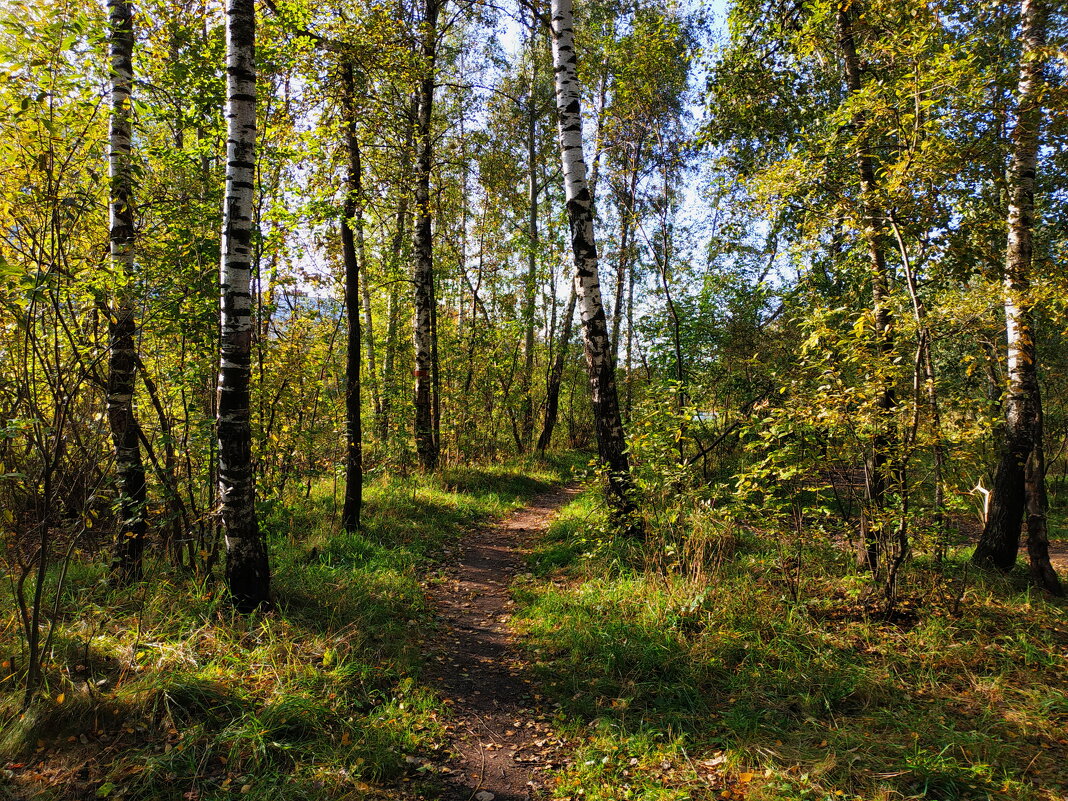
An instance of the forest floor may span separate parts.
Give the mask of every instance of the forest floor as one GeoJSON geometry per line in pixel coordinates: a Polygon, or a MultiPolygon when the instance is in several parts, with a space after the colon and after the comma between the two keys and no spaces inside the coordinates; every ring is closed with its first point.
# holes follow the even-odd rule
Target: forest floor
{"type": "MultiPolygon", "coordinates": [[[[612,536],[600,493],[570,488],[584,460],[577,456],[445,469],[434,476],[379,474],[368,480],[362,531],[339,532],[334,482],[324,479],[261,508],[274,559],[275,609],[266,615],[235,616],[217,582],[191,577],[160,559],[149,560],[149,582],[113,592],[95,552],[76,553],[62,583],[58,569],[44,588],[52,634],[44,686],[30,709],[22,708],[17,630],[0,624],[0,801],[490,801],[811,801],[950,801],[1066,801],[1068,781],[1063,755],[1068,745],[1068,605],[1033,593],[1023,565],[1010,576],[987,576],[969,567],[965,542],[940,565],[920,553],[903,575],[897,617],[887,620],[871,604],[873,589],[830,535],[808,532],[803,540],[752,510],[738,519],[683,495],[650,507],[648,536],[640,542],[612,536]]],[[[0,593],[0,622],[15,619],[10,599],[0,593]]]]}
{"type": "Polygon", "coordinates": [[[458,545],[456,561],[446,569],[443,579],[434,583],[429,593],[441,625],[423,679],[441,693],[452,714],[448,727],[448,739],[453,758],[448,767],[455,785],[441,797],[458,801],[478,800],[521,801],[534,797],[543,786],[546,772],[563,765],[566,744],[552,733],[548,723],[548,712],[541,704],[542,696],[531,687],[526,677],[529,667],[523,654],[515,649],[510,620],[513,603],[509,585],[523,566],[522,552],[530,547],[533,539],[547,528],[555,512],[577,494],[577,488],[565,486],[542,494],[495,525],[480,527],[469,532],[458,545]]]}
{"type": "MultiPolygon", "coordinates": [[[[569,481],[581,457],[445,468],[433,476],[380,473],[367,481],[361,532],[338,531],[335,481],[324,479],[261,505],[261,522],[271,545],[275,606],[267,615],[235,616],[216,578],[191,576],[152,555],[146,565],[147,582],[125,590],[110,590],[93,542],[74,552],[66,572],[52,571],[43,591],[51,635],[44,685],[30,708],[22,707],[19,640],[13,624],[0,623],[0,800],[81,801],[104,798],[134,801],[326,801],[336,799],[473,799],[521,799],[554,743],[536,696],[525,686],[501,620],[508,612],[507,584],[522,562],[515,544],[533,534],[569,496],[558,489],[569,481]],[[502,762],[499,746],[505,739],[515,744],[502,762]]],[[[0,593],[0,622],[16,619],[11,598],[0,593]]]]}

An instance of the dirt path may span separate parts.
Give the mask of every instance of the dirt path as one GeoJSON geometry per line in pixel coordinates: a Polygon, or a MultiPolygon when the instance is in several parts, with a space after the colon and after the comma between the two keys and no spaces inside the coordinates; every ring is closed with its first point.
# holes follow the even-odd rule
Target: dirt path
{"type": "Polygon", "coordinates": [[[457,561],[448,570],[448,579],[429,590],[441,625],[427,669],[427,682],[441,693],[453,712],[450,722],[450,746],[455,756],[447,766],[449,779],[441,798],[451,801],[525,801],[538,797],[544,771],[559,764],[563,745],[552,736],[537,697],[525,679],[526,663],[513,645],[509,622],[513,605],[508,588],[522,564],[521,553],[538,531],[545,529],[555,512],[579,491],[565,487],[545,493],[494,526],[471,532],[460,542],[457,561]]]}

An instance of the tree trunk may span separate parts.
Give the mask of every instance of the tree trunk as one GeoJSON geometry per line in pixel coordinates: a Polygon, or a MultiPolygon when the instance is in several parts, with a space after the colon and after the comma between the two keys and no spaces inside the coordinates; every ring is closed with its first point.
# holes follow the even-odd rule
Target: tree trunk
{"type": "Polygon", "coordinates": [[[361,213],[358,219],[355,233],[358,267],[362,277],[360,284],[360,292],[363,315],[362,338],[365,342],[367,363],[367,375],[371,393],[373,414],[376,422],[380,421],[383,412],[382,401],[382,388],[379,377],[376,354],[376,347],[373,327],[372,302],[367,275],[367,262],[363,215],[361,205],[361,213]]]}
{"type": "Polygon", "coordinates": [[[641,138],[634,145],[634,152],[630,163],[626,195],[623,199],[620,224],[620,245],[617,263],[615,295],[611,333],[612,359],[618,363],[618,359],[622,322],[624,315],[624,303],[625,291],[631,271],[631,256],[634,222],[634,210],[642,147],[641,138]]]}
{"type": "Polygon", "coordinates": [[[404,253],[405,235],[407,224],[408,195],[404,192],[399,199],[396,216],[396,230],[391,245],[391,276],[395,277],[390,281],[382,371],[382,400],[381,413],[378,423],[380,440],[384,443],[389,441],[391,433],[391,420],[393,400],[397,385],[395,369],[399,307],[400,303],[398,285],[395,275],[399,275],[404,253]]]}
{"type": "Polygon", "coordinates": [[[107,411],[115,458],[119,501],[119,526],[113,549],[112,581],[119,586],[141,579],[146,527],[145,514],[146,482],[139,438],[139,428],[133,409],[137,363],[134,288],[135,272],[131,111],[131,96],[133,80],[132,53],[134,40],[132,3],[128,0],[108,0],[111,73],[111,100],[109,161],[110,173],[110,247],[112,264],[120,286],[115,293],[114,307],[109,313],[109,371],[107,387],[107,411]]]}
{"type": "Polygon", "coordinates": [[[623,416],[624,423],[629,426],[632,419],[632,413],[634,389],[633,355],[634,343],[634,304],[635,270],[631,267],[628,271],[627,307],[626,363],[624,367],[625,381],[625,396],[623,416]]]}
{"type": "Polygon", "coordinates": [[[270,604],[270,575],[266,545],[257,523],[255,505],[255,480],[252,468],[249,387],[253,326],[250,297],[252,220],[256,130],[255,17],[254,0],[226,0],[227,106],[227,155],[220,273],[221,307],[220,368],[218,382],[218,477],[227,556],[225,573],[227,585],[236,610],[245,613],[270,604]]]}
{"type": "Polygon", "coordinates": [[[1023,517],[1026,509],[1033,577],[1048,591],[1061,594],[1060,582],[1049,564],[1041,397],[1037,371],[1037,353],[1032,322],[1031,276],[1033,256],[1034,198],[1042,104],[1046,8],[1043,0],[1021,0],[1021,30],[1022,48],[1019,80],[1017,122],[1012,135],[1013,152],[1009,175],[1008,232],[1004,278],[1008,381],[1003,445],[990,498],[989,515],[972,560],[978,564],[1008,571],[1015,565],[1023,517]]]}
{"type": "MultiPolygon", "coordinates": [[[[885,228],[881,211],[874,196],[877,186],[872,160],[862,145],[857,154],[866,241],[868,245],[871,269],[874,335],[880,362],[875,372],[877,414],[879,418],[866,468],[866,519],[862,521],[862,540],[858,554],[858,566],[874,572],[878,569],[880,540],[888,541],[884,531],[881,537],[877,530],[887,525],[881,519],[888,487],[893,473],[894,427],[893,415],[897,404],[892,379],[886,373],[892,361],[894,348],[891,311],[889,305],[889,284],[885,258],[885,228]]],[[[863,81],[853,31],[851,14],[847,5],[840,5],[837,12],[839,41],[844,63],[847,89],[851,95],[863,92],[863,81]]],[[[854,120],[858,129],[863,128],[863,118],[854,120]]]]}
{"type": "Polygon", "coordinates": [[[348,328],[346,355],[346,485],[341,525],[349,532],[359,530],[363,486],[361,408],[361,342],[359,261],[353,229],[362,234],[362,173],[357,127],[353,65],[345,64],[343,79],[346,148],[348,155],[345,197],[341,222],[342,247],[345,275],[345,305],[348,328]]]}
{"type": "Polygon", "coordinates": [[[416,448],[421,467],[429,472],[436,468],[439,456],[439,442],[435,435],[434,388],[434,292],[432,223],[430,203],[430,182],[433,159],[432,116],[435,75],[437,21],[440,10],[440,0],[426,0],[423,24],[422,64],[423,74],[419,83],[416,126],[416,160],[414,252],[414,315],[413,340],[415,355],[414,377],[415,433],[416,448]]]}
{"type": "Polygon", "coordinates": [[[537,61],[535,49],[535,29],[531,28],[530,42],[532,63],[528,101],[527,138],[528,164],[528,264],[524,287],[523,321],[524,325],[524,363],[521,378],[522,429],[521,446],[523,450],[529,449],[533,437],[534,421],[532,389],[534,366],[534,343],[536,286],[537,274],[537,250],[539,242],[538,227],[538,198],[535,95],[537,82],[537,61]]]}
{"type": "Polygon", "coordinates": [[[1025,487],[1027,498],[1027,510],[1028,550],[1032,580],[1038,586],[1057,596],[1064,596],[1064,591],[1058,576],[1050,561],[1047,518],[1048,510],[1048,499],[1045,480],[1046,468],[1042,435],[1041,413],[1036,428],[1036,440],[1025,470],[1025,487]]]}
{"type": "MultiPolygon", "coordinates": [[[[944,484],[945,462],[945,446],[932,349],[933,338],[928,321],[927,310],[920,296],[916,277],[899,227],[892,212],[889,219],[898,247],[912,304],[918,337],[917,355],[914,368],[916,386],[923,382],[930,418],[933,463],[932,478],[934,484],[933,499],[933,521],[936,534],[936,559],[943,560],[948,540],[946,528],[944,484]]],[[[918,425],[920,394],[917,390],[915,400],[915,420],[918,425]]]]}
{"type": "Polygon", "coordinates": [[[594,234],[592,200],[587,184],[583,148],[580,91],[577,75],[577,60],[573,40],[572,0],[553,0],[551,24],[560,149],[575,268],[574,283],[582,318],[585,348],[600,459],[608,471],[609,502],[620,526],[633,535],[640,532],[624,431],[620,414],[614,367],[598,276],[598,258],[594,234]]]}
{"type": "Polygon", "coordinates": [[[570,341],[577,298],[573,281],[571,283],[567,307],[561,322],[560,338],[552,369],[547,382],[546,405],[543,427],[538,439],[537,448],[543,455],[551,443],[553,431],[558,418],[559,398],[563,375],[570,341]]]}
{"type": "Polygon", "coordinates": [[[363,314],[362,337],[365,343],[367,363],[367,375],[370,386],[372,407],[375,420],[380,420],[383,410],[382,392],[377,363],[376,344],[373,327],[372,301],[367,276],[367,269],[366,250],[361,230],[356,231],[356,243],[360,272],[364,278],[360,283],[361,302],[363,314]]]}

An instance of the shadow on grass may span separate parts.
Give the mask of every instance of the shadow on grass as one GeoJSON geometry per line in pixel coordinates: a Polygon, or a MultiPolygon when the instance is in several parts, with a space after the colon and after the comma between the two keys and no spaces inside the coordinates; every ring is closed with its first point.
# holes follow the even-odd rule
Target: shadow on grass
{"type": "Polygon", "coordinates": [[[438,477],[382,478],[368,485],[363,529],[353,534],[338,531],[332,481],[313,486],[310,496],[261,504],[261,517],[272,551],[276,609],[270,615],[241,617],[230,614],[218,582],[198,586],[159,563],[147,566],[152,580],[122,593],[109,592],[100,565],[72,565],[50,659],[48,697],[20,715],[17,693],[0,694],[3,729],[0,756],[10,760],[8,781],[16,798],[212,799],[315,799],[396,797],[400,785],[437,787],[432,768],[444,740],[444,710],[436,698],[417,684],[422,648],[431,620],[420,584],[426,567],[466,530],[501,514],[568,477],[561,464],[525,469],[506,465],[486,469],[449,469],[438,477]]]}
{"type": "MultiPolygon", "coordinates": [[[[746,794],[759,799],[821,799],[845,796],[947,799],[1030,799],[1068,785],[1068,771],[1056,755],[1068,739],[1068,717],[1062,713],[1066,681],[1058,665],[1065,638],[1055,632],[1065,621],[1064,608],[1014,594],[1008,584],[977,586],[958,618],[936,608],[923,609],[909,630],[861,618],[820,619],[803,604],[790,603],[754,554],[746,554],[704,582],[617,568],[598,573],[595,560],[584,563],[585,583],[527,583],[518,592],[526,639],[540,680],[567,723],[589,736],[589,744],[562,781],[561,792],[583,790],[586,798],[614,799],[676,783],[693,797],[718,797],[718,786],[689,761],[722,752],[720,772],[747,773],[746,794]],[[658,766],[677,759],[683,765],[673,779],[658,766]]],[[[582,550],[581,529],[564,521],[546,545],[552,566],[582,550]]],[[[831,581],[808,589],[815,597],[838,590],[831,581]]]]}

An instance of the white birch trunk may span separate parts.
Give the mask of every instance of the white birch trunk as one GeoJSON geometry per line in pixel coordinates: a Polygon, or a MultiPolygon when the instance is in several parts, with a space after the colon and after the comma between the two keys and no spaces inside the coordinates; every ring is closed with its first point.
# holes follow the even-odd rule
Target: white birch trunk
{"type": "Polygon", "coordinates": [[[226,580],[234,605],[239,611],[247,612],[270,604],[270,576],[266,546],[256,520],[254,475],[252,470],[249,401],[250,363],[253,328],[251,309],[251,253],[256,124],[255,21],[254,0],[226,0],[227,118],[226,172],[220,274],[220,369],[218,383],[218,404],[219,486],[227,556],[226,580]]]}
{"type": "Polygon", "coordinates": [[[1008,230],[1004,279],[1007,361],[1009,384],[1005,405],[1006,422],[1003,442],[984,531],[972,559],[1007,571],[1015,565],[1024,514],[1028,525],[1028,548],[1033,579],[1052,593],[1062,594],[1062,587],[1049,561],[1041,394],[1037,371],[1037,351],[1032,321],[1031,275],[1033,268],[1034,193],[1038,158],[1044,76],[1045,27],[1048,10],[1045,0],[1021,0],[1021,60],[1017,92],[1018,103],[1017,122],[1012,134],[1012,159],[1009,172],[1008,230]]]}
{"type": "Polygon", "coordinates": [[[137,365],[134,289],[135,271],[131,103],[133,80],[132,55],[134,41],[133,10],[131,0],[109,0],[109,52],[111,68],[111,107],[109,131],[109,167],[110,183],[109,216],[111,262],[119,285],[109,317],[109,367],[107,393],[107,408],[117,472],[120,515],[119,526],[113,550],[112,567],[113,580],[120,585],[141,579],[146,522],[143,515],[146,497],[145,474],[139,440],[139,429],[133,407],[137,365]]]}
{"type": "Polygon", "coordinates": [[[633,483],[630,475],[624,431],[620,414],[614,366],[601,294],[593,220],[592,198],[588,188],[583,149],[580,91],[577,75],[577,59],[574,46],[572,0],[552,0],[551,23],[559,138],[567,207],[575,266],[574,284],[582,321],[585,351],[595,417],[599,454],[608,472],[610,501],[619,521],[632,534],[639,530],[634,512],[633,483]]]}

